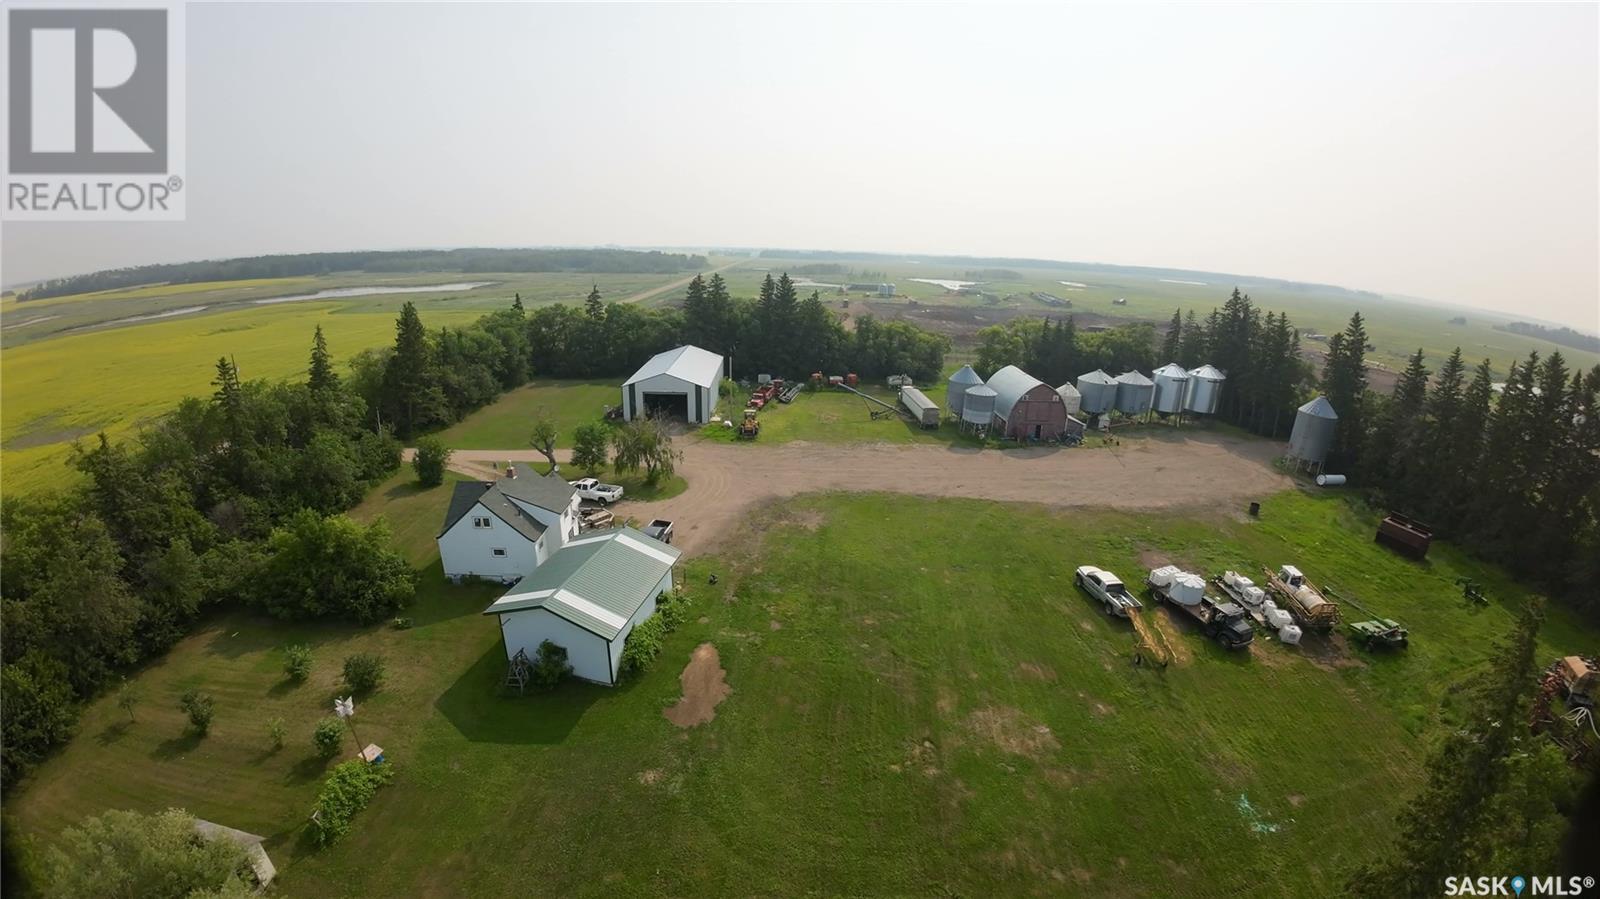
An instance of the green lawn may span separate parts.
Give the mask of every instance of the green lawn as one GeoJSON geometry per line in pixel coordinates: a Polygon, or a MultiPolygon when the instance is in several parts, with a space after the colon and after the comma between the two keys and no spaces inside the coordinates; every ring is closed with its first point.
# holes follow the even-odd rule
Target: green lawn
{"type": "Polygon", "coordinates": [[[607,404],[615,405],[620,402],[620,381],[583,382],[579,381],[538,381],[504,394],[496,402],[472,414],[438,435],[447,447],[462,449],[528,449],[533,420],[541,414],[550,416],[558,425],[559,434],[558,447],[568,448],[572,445],[574,429],[580,424],[601,420],[607,404]]]}
{"type": "MultiPolygon", "coordinates": [[[[548,695],[503,695],[504,658],[495,622],[478,614],[499,588],[445,586],[425,536],[441,514],[449,486],[418,492],[396,478],[358,514],[386,514],[407,552],[428,564],[412,630],[290,625],[241,614],[221,615],[134,679],[144,701],[129,724],[108,697],[86,711],[80,736],[8,802],[19,830],[42,842],[76,819],[113,805],[151,810],[172,806],[267,836],[285,895],[617,895],[1163,893],[1326,895],[1351,863],[1386,843],[1392,814],[1412,785],[1442,705],[1512,619],[1515,583],[1439,544],[1426,564],[1408,562],[1372,544],[1372,518],[1337,495],[1290,492],[1267,498],[1259,522],[1213,512],[1141,516],[879,495],[812,495],[767,508],[725,554],[686,565],[692,608],[654,672],[618,690],[572,684],[548,695]],[[1260,641],[1248,655],[1230,655],[1170,622],[1180,662],[1164,672],[1131,666],[1128,624],[1108,619],[1071,587],[1071,567],[1091,561],[1133,578],[1157,555],[1210,570],[1289,561],[1411,627],[1412,649],[1394,656],[1292,649],[1260,641]],[[362,815],[350,840],[317,853],[301,837],[323,765],[311,759],[309,731],[331,698],[340,657],[364,648],[388,657],[391,681],[357,712],[362,739],[384,745],[400,775],[362,815]],[[680,731],[660,714],[679,694],[678,671],[700,642],[715,644],[732,690],[710,724],[680,731]],[[184,738],[176,697],[192,685],[217,695],[218,719],[205,740],[184,738]],[[303,639],[316,646],[316,675],[300,688],[282,681],[280,646],[303,639]],[[1466,605],[1452,580],[1465,573],[1485,584],[1495,602],[1482,609],[1466,605]],[[290,722],[290,745],[266,752],[266,720],[278,714],[290,722]]],[[[1553,613],[1540,651],[1543,658],[1593,645],[1596,635],[1553,613]]]]}

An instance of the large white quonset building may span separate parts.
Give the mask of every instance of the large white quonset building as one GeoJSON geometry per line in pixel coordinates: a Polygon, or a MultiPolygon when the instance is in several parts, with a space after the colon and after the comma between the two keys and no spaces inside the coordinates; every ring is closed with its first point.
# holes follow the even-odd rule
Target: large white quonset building
{"type": "Polygon", "coordinates": [[[457,482],[437,541],[445,575],[453,581],[472,576],[511,584],[535,570],[578,534],[579,498],[573,488],[557,474],[541,476],[525,465],[514,465],[506,477],[494,482],[457,482]]]}
{"type": "Polygon", "coordinates": [[[673,588],[673,568],[681,552],[628,526],[586,535],[571,541],[484,611],[485,615],[498,615],[508,661],[521,652],[536,660],[540,644],[546,640],[566,649],[575,676],[609,686],[617,682],[623,646],[632,629],[655,612],[657,598],[673,588]]]}
{"type": "Polygon", "coordinates": [[[646,414],[665,415],[698,424],[707,423],[713,414],[723,371],[723,356],[689,344],[656,355],[639,368],[622,386],[622,407],[624,420],[631,420],[646,414]]]}

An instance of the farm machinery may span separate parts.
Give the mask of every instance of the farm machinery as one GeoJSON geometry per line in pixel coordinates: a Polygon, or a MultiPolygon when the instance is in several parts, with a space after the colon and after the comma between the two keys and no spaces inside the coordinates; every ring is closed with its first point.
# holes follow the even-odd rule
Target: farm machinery
{"type": "Polygon", "coordinates": [[[1197,621],[1202,633],[1226,649],[1243,649],[1253,642],[1254,632],[1245,609],[1241,604],[1230,601],[1218,601],[1205,593],[1206,582],[1203,577],[1182,571],[1174,566],[1164,566],[1150,571],[1145,584],[1155,597],[1197,621]]]}
{"type": "Polygon", "coordinates": [[[776,400],[783,388],[785,382],[781,379],[774,379],[757,387],[751,394],[747,402],[747,406],[759,410],[764,408],[767,404],[776,400]]]}
{"type": "Polygon", "coordinates": [[[1600,664],[1594,657],[1568,656],[1553,661],[1542,674],[1530,710],[1529,726],[1535,733],[1544,733],[1561,748],[1569,763],[1583,768],[1600,750],[1600,730],[1596,729],[1594,714],[1595,694],[1600,691],[1600,664]],[[1559,712],[1553,707],[1559,697],[1565,708],[1559,712]]]}
{"type": "Polygon", "coordinates": [[[1339,607],[1327,598],[1293,565],[1282,565],[1277,573],[1263,569],[1269,589],[1283,600],[1282,605],[1305,630],[1327,633],[1335,627],[1340,618],[1339,607]]]}
{"type": "Polygon", "coordinates": [[[755,408],[745,408],[742,421],[737,424],[736,436],[741,439],[755,439],[760,433],[760,422],[755,408]]]}
{"type": "Polygon", "coordinates": [[[1385,648],[1406,648],[1408,644],[1408,631],[1395,620],[1380,617],[1352,598],[1339,595],[1329,588],[1327,594],[1336,597],[1340,603],[1348,605],[1371,617],[1370,619],[1348,623],[1352,638],[1357,643],[1370,650],[1385,648]]]}

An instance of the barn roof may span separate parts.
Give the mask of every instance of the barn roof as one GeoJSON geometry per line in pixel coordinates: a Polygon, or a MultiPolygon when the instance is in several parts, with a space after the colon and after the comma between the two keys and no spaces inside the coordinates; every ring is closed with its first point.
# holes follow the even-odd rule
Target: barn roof
{"type": "Polygon", "coordinates": [[[1008,418],[1017,401],[1025,394],[1037,387],[1048,386],[1015,366],[1009,365],[998,371],[988,379],[987,384],[996,394],[994,412],[1002,418],[1008,418]]]}
{"type": "Polygon", "coordinates": [[[637,370],[623,385],[630,384],[661,375],[669,375],[709,389],[714,388],[720,383],[722,367],[722,356],[692,345],[684,345],[655,355],[637,370]]]}
{"type": "Polygon", "coordinates": [[[497,615],[540,607],[606,640],[614,640],[634,614],[653,597],[655,589],[680,556],[682,552],[629,526],[587,534],[571,541],[482,612],[497,615]]]}

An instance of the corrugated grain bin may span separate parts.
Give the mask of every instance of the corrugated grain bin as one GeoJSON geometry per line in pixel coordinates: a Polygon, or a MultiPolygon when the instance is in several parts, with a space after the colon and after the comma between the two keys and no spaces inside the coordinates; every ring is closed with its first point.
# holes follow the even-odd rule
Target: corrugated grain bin
{"type": "Polygon", "coordinates": [[[1152,374],[1154,389],[1152,407],[1156,412],[1164,414],[1176,414],[1184,411],[1189,376],[1187,370],[1174,362],[1156,369],[1152,374]]]}
{"type": "Polygon", "coordinates": [[[1289,456],[1307,462],[1319,464],[1324,462],[1332,444],[1338,420],[1337,413],[1325,397],[1319,396],[1298,408],[1289,441],[1289,456]]]}
{"type": "Polygon", "coordinates": [[[946,406],[953,417],[961,418],[963,414],[963,405],[966,393],[969,388],[984,383],[970,365],[964,365],[951,376],[947,384],[947,401],[946,406]]]}
{"type": "Polygon", "coordinates": [[[994,390],[981,383],[970,388],[966,391],[961,414],[962,422],[967,425],[983,428],[988,428],[991,424],[997,394],[994,390]]]}
{"type": "Polygon", "coordinates": [[[1069,382],[1056,388],[1058,394],[1061,398],[1066,412],[1070,416],[1076,416],[1081,412],[1082,398],[1077,388],[1069,382]]]}
{"type": "Polygon", "coordinates": [[[1100,414],[1110,411],[1115,403],[1117,387],[1117,380],[1102,370],[1098,370],[1082,375],[1076,380],[1076,387],[1081,396],[1081,412],[1091,414],[1100,414]]]}
{"type": "Polygon", "coordinates": [[[902,387],[899,392],[899,399],[902,405],[909,411],[922,427],[927,428],[938,427],[940,418],[939,408],[921,391],[914,387],[902,387]]]}
{"type": "Polygon", "coordinates": [[[1115,409],[1126,415],[1142,415],[1150,410],[1154,392],[1154,383],[1138,371],[1127,371],[1116,378],[1117,383],[1115,403],[1115,409]]]}
{"type": "Polygon", "coordinates": [[[1184,403],[1185,410],[1193,413],[1206,415],[1215,414],[1219,404],[1221,391],[1226,375],[1208,363],[1188,372],[1189,381],[1184,403]]]}

